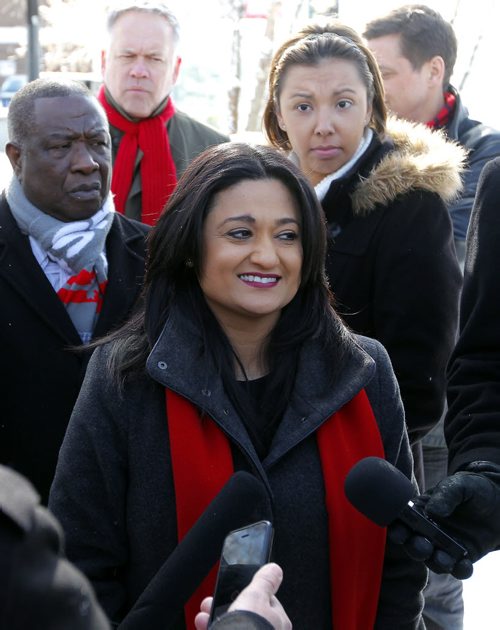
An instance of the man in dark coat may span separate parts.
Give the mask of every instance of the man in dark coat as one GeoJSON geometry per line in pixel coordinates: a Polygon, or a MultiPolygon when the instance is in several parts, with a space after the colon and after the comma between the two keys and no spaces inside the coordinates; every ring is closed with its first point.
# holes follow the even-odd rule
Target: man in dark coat
{"type": "Polygon", "coordinates": [[[463,263],[466,234],[479,176],[486,162],[500,154],[500,132],[478,121],[471,119],[458,91],[450,83],[457,55],[457,40],[452,26],[436,11],[425,5],[411,4],[395,9],[387,15],[375,19],[368,23],[363,34],[378,61],[383,77],[387,103],[393,113],[405,119],[426,124],[433,129],[442,129],[449,138],[458,142],[468,151],[468,161],[464,175],[464,187],[461,194],[449,207],[453,223],[455,242],[460,262],[463,263]]]}
{"type": "Polygon", "coordinates": [[[176,110],[170,94],[179,74],[181,59],[178,53],[179,25],[176,17],[168,7],[160,2],[143,2],[139,1],[124,4],[110,13],[108,19],[109,44],[102,58],[104,82],[98,96],[108,115],[113,147],[113,177],[111,188],[115,196],[116,210],[132,218],[153,225],[178,179],[192,159],[211,145],[227,142],[228,137],[176,110]]]}
{"type": "MultiPolygon", "coordinates": [[[[499,311],[500,279],[496,263],[500,233],[500,218],[498,212],[498,200],[500,196],[500,157],[486,164],[481,174],[467,238],[464,283],[461,301],[459,338],[448,367],[448,395],[449,407],[444,424],[449,450],[449,476],[416,500],[432,518],[439,522],[444,529],[462,543],[468,551],[468,561],[457,563],[441,552],[441,557],[432,554],[427,562],[434,570],[459,576],[471,571],[470,562],[475,562],[491,551],[500,550],[500,425],[499,421],[500,399],[500,340],[499,311]]],[[[418,537],[412,536],[405,543],[411,556],[419,545],[418,537]]]]}
{"type": "Polygon", "coordinates": [[[13,168],[13,176],[0,200],[0,343],[2,349],[0,367],[1,420],[0,425],[0,462],[13,467],[28,477],[46,504],[60,447],[84,374],[89,355],[82,347],[93,338],[103,335],[126,319],[139,295],[144,268],[146,226],[114,213],[110,192],[111,144],[106,117],[96,99],[81,84],[38,80],[26,85],[13,99],[8,113],[9,136],[6,152],[13,168]]]}
{"type": "Polygon", "coordinates": [[[499,255],[500,227],[499,201],[500,197],[500,157],[488,163],[481,174],[469,229],[463,288],[460,307],[460,335],[448,367],[448,394],[449,408],[445,423],[449,449],[449,463],[451,473],[462,469],[474,460],[489,460],[500,466],[500,277],[497,260],[499,255]]]}
{"type": "MultiPolygon", "coordinates": [[[[395,9],[387,15],[375,19],[368,23],[363,34],[376,57],[382,73],[388,107],[398,116],[416,122],[423,123],[434,129],[439,129],[466,149],[468,155],[463,176],[463,191],[448,206],[453,224],[455,246],[459,263],[463,267],[467,229],[481,170],[488,160],[500,155],[500,132],[478,121],[471,119],[459,93],[450,83],[457,55],[457,40],[452,26],[434,9],[422,4],[409,4],[395,9]]],[[[437,577],[431,574],[426,594],[426,622],[429,628],[451,627],[460,630],[463,614],[463,604],[461,596],[461,583],[448,576],[437,577]]],[[[442,419],[422,441],[425,487],[430,489],[447,474],[447,454],[442,419]]]]}
{"type": "Polygon", "coordinates": [[[500,548],[500,331],[499,321],[500,279],[497,263],[500,234],[500,217],[498,211],[498,201],[500,197],[500,157],[486,164],[480,178],[468,234],[464,281],[460,311],[460,332],[458,341],[448,367],[448,396],[449,408],[445,421],[445,432],[449,449],[449,472],[454,474],[439,485],[429,506],[430,511],[439,517],[447,516],[446,524],[467,544],[472,561],[476,561],[487,553],[500,548]]]}

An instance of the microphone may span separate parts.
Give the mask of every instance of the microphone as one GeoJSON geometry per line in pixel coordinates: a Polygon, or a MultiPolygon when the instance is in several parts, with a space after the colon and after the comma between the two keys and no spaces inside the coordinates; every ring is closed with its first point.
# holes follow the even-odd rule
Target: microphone
{"type": "Polygon", "coordinates": [[[119,626],[119,630],[166,629],[178,620],[184,605],[220,557],[225,536],[233,529],[238,529],[258,520],[272,520],[270,497],[263,483],[249,472],[237,471],[229,480],[166,560],[144,590],[132,608],[119,626]]]}
{"type": "Polygon", "coordinates": [[[435,547],[448,553],[454,560],[459,561],[467,556],[467,550],[454,539],[447,534],[412,501],[416,494],[415,490],[409,479],[399,470],[385,460],[377,457],[368,457],[359,461],[349,472],[346,478],[344,486],[345,494],[352,505],[360,512],[378,525],[384,527],[398,520],[405,524],[412,532],[428,539],[435,547]]]}

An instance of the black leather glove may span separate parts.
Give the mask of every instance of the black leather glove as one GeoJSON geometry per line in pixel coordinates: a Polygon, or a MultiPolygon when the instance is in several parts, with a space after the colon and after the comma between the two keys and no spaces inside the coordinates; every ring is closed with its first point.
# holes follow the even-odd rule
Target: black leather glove
{"type": "Polygon", "coordinates": [[[396,521],[389,529],[388,533],[391,540],[403,545],[407,553],[414,559],[424,561],[430,569],[437,573],[449,573],[462,580],[472,575],[472,564],[489,552],[500,548],[500,465],[482,461],[469,464],[466,469],[448,477],[422,495],[414,499],[415,504],[424,510],[427,515],[441,526],[443,530],[464,546],[468,552],[468,557],[457,562],[448,554],[437,548],[425,538],[414,534],[405,526],[396,521]]]}

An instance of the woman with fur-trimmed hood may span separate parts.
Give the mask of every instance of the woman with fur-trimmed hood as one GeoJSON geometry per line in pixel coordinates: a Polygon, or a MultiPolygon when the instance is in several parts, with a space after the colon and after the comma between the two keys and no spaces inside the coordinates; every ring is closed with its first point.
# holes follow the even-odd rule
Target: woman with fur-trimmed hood
{"type": "Polygon", "coordinates": [[[269,78],[269,97],[264,116],[265,131],[272,145],[288,152],[314,185],[327,217],[329,240],[327,272],[336,300],[337,310],[354,331],[378,339],[388,350],[401,390],[411,442],[415,443],[439,420],[445,402],[445,367],[454,343],[457,324],[457,307],[461,278],[454,250],[451,220],[446,206],[460,190],[464,153],[461,148],[423,126],[387,118],[382,81],[376,62],[355,31],[341,24],[325,26],[309,26],[285,42],[274,55],[269,78]]]}

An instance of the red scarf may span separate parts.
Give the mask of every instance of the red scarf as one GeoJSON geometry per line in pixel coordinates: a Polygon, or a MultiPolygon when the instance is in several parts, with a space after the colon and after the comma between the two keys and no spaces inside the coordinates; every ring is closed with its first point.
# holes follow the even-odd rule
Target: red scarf
{"type": "Polygon", "coordinates": [[[438,129],[442,128],[447,125],[449,121],[455,110],[456,102],[456,96],[451,92],[444,92],[444,104],[436,116],[425,124],[432,129],[438,129]]]}
{"type": "Polygon", "coordinates": [[[123,116],[107,101],[104,86],[100,87],[98,99],[105,109],[110,124],[124,132],[113,167],[111,189],[115,196],[114,201],[117,211],[124,214],[127,199],[132,183],[138,148],[143,152],[140,167],[142,194],[142,211],[141,220],[148,225],[154,225],[177,183],[176,168],[172,157],[167,130],[165,124],[176,112],[170,97],[165,107],[158,115],[134,123],[123,116]]]}
{"type": "MultiPolygon", "coordinates": [[[[353,508],[346,498],[343,490],[345,477],[355,463],[366,456],[384,457],[384,451],[378,427],[367,394],[362,390],[348,403],[328,419],[318,430],[317,439],[323,473],[328,519],[332,614],[332,627],[336,630],[366,630],[374,626],[378,604],[385,549],[385,530],[375,525],[353,508]]],[[[179,542],[234,472],[230,444],[224,434],[208,416],[201,416],[197,408],[186,399],[170,390],[166,390],[166,405],[177,513],[178,535],[179,542]]],[[[194,618],[204,597],[213,594],[216,572],[214,568],[185,606],[186,626],[188,630],[194,629],[194,618]]]]}

